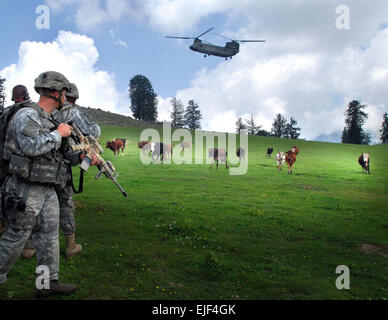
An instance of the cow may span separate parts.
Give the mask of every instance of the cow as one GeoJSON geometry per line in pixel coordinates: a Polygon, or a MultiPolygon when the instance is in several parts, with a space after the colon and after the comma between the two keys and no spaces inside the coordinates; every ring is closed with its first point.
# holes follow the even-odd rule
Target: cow
{"type": "Polygon", "coordinates": [[[246,151],[244,147],[239,147],[241,148],[237,149],[236,154],[237,156],[240,160],[241,162],[241,157],[244,161],[245,159],[245,151],[246,151]]]}
{"type": "Polygon", "coordinates": [[[299,148],[296,146],[292,146],[291,150],[294,154],[295,152],[295,155],[298,155],[299,153],[299,148]]]}
{"type": "Polygon", "coordinates": [[[279,172],[280,171],[282,170],[285,160],[286,156],[284,152],[277,151],[279,152],[276,155],[276,159],[275,157],[277,164],[279,172]]]}
{"type": "Polygon", "coordinates": [[[146,145],[150,143],[150,141],[139,141],[138,146],[139,149],[141,149],[146,145]]]}
{"type": "Polygon", "coordinates": [[[166,144],[159,142],[155,142],[157,143],[153,143],[152,142],[153,146],[151,146],[152,156],[152,160],[156,160],[154,159],[155,155],[157,157],[157,161],[160,162],[161,159],[162,163],[163,163],[164,158],[168,153],[168,148],[166,144]]]}
{"type": "Polygon", "coordinates": [[[107,141],[106,144],[106,148],[107,148],[111,149],[114,153],[115,158],[119,153],[121,148],[122,155],[124,156],[124,152],[126,141],[126,139],[115,138],[113,141],[107,141]]]}
{"type": "Polygon", "coordinates": [[[296,162],[296,153],[293,151],[297,151],[293,148],[292,149],[286,152],[285,160],[288,166],[288,174],[292,174],[293,167],[295,162],[296,162]]]}
{"type": "Polygon", "coordinates": [[[166,148],[166,155],[170,156],[168,157],[172,156],[173,150],[173,145],[171,144],[165,144],[166,148]]]}
{"type": "Polygon", "coordinates": [[[142,149],[143,154],[145,154],[149,151],[150,147],[150,141],[139,141],[138,146],[139,149],[142,149]]]}
{"type": "Polygon", "coordinates": [[[213,160],[209,169],[212,169],[212,166],[215,160],[217,162],[216,169],[218,169],[218,168],[219,161],[225,161],[226,167],[226,169],[229,169],[227,162],[227,153],[225,149],[211,148],[207,151],[209,151],[209,157],[213,158],[213,160]]]}
{"type": "Polygon", "coordinates": [[[184,141],[179,144],[179,145],[182,149],[183,152],[185,148],[189,149],[191,152],[191,144],[190,142],[186,142],[184,141]]]}
{"type": "Polygon", "coordinates": [[[139,144],[138,142],[137,146],[140,150],[141,148],[143,152],[143,154],[146,154],[150,152],[151,146],[151,142],[149,141],[139,141],[139,144]]]}
{"type": "Polygon", "coordinates": [[[364,173],[364,171],[369,174],[370,174],[369,166],[370,164],[370,153],[363,153],[359,156],[358,161],[361,166],[363,170],[364,173]]]}
{"type": "Polygon", "coordinates": [[[273,148],[271,146],[267,148],[267,152],[266,157],[270,157],[273,152],[273,148]]]}

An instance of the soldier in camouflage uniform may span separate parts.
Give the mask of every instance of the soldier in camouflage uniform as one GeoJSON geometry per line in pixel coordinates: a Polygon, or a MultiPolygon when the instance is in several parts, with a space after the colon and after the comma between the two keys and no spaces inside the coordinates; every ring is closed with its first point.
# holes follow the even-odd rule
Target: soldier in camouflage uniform
{"type": "MultiPolygon", "coordinates": [[[[35,81],[35,90],[41,95],[38,103],[26,103],[24,108],[17,112],[9,123],[4,149],[4,157],[9,160],[8,175],[1,189],[3,214],[6,221],[7,227],[0,240],[0,283],[5,282],[7,274],[20,255],[27,240],[31,237],[34,243],[37,257],[37,265],[47,266],[49,270],[50,289],[37,289],[37,295],[62,294],[72,294],[76,289],[76,285],[59,283],[59,243],[58,239],[59,217],[59,204],[55,186],[65,187],[67,180],[67,166],[69,161],[60,150],[62,139],[70,136],[72,128],[68,124],[60,123],[57,128],[50,117],[50,113],[54,110],[62,107],[66,99],[64,95],[71,88],[68,80],[60,73],[49,71],[41,74],[35,81]]],[[[72,161],[79,163],[80,159],[72,161]]]]}
{"type": "MultiPolygon", "coordinates": [[[[77,254],[82,251],[82,245],[75,243],[75,222],[74,215],[75,209],[72,197],[73,197],[73,192],[71,182],[71,173],[69,169],[68,174],[68,182],[64,188],[56,187],[60,208],[60,213],[59,224],[65,236],[66,244],[65,257],[69,258],[77,254]]],[[[101,131],[99,126],[90,121],[89,117],[76,108],[78,107],[75,103],[79,97],[78,88],[74,83],[70,83],[70,90],[66,94],[67,102],[61,110],[54,110],[52,113],[53,118],[58,122],[65,123],[69,123],[71,120],[80,130],[84,136],[91,134],[96,138],[99,138],[101,131]]],[[[32,240],[29,240],[26,245],[23,251],[23,255],[25,258],[29,258],[33,256],[34,252],[32,240]]]]}
{"type": "MultiPolygon", "coordinates": [[[[29,95],[27,88],[23,85],[18,85],[14,87],[12,91],[12,96],[11,100],[15,102],[15,104],[24,102],[29,101],[30,98],[29,95]]],[[[0,217],[0,232],[1,234],[4,230],[4,223],[1,216],[0,217]]]]}

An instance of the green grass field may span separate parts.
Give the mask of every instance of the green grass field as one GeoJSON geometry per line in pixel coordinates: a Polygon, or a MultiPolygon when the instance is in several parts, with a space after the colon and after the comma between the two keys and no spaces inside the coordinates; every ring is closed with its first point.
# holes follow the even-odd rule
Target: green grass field
{"type": "MultiPolygon", "coordinates": [[[[90,168],[86,175],[84,193],[73,197],[76,201],[77,242],[82,244],[84,249],[81,254],[68,260],[64,258],[64,240],[61,232],[60,281],[76,283],[80,289],[72,296],[61,299],[244,299],[388,299],[388,257],[388,225],[388,145],[361,146],[259,137],[249,137],[249,170],[244,176],[230,176],[224,165],[209,171],[209,164],[195,165],[142,165],[137,144],[142,129],[134,127],[102,127],[101,143],[105,148],[105,141],[114,137],[126,138],[131,141],[123,156],[115,157],[109,149],[103,155],[106,160],[111,160],[119,174],[118,180],[130,196],[125,199],[115,185],[104,177],[95,181],[96,168],[90,168]],[[274,158],[277,150],[288,151],[293,144],[299,145],[300,151],[292,175],[288,175],[286,167],[279,173],[274,158]],[[335,271],[340,264],[350,268],[350,290],[338,290],[334,284],[338,276],[335,271]],[[371,175],[364,174],[357,161],[360,152],[371,152],[371,175]],[[373,245],[376,251],[368,253],[358,249],[363,245],[373,245]],[[274,153],[270,159],[265,157],[268,145],[274,146],[274,153]]],[[[35,257],[29,261],[21,257],[8,275],[8,281],[0,290],[0,299],[35,299],[35,257]]],[[[74,175],[78,177],[78,169],[74,169],[74,175]]]]}

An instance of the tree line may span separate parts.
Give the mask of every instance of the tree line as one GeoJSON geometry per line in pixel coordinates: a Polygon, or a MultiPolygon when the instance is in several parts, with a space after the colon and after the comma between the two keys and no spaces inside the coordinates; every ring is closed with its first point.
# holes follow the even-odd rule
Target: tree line
{"type": "MultiPolygon", "coordinates": [[[[369,145],[371,141],[371,135],[363,130],[363,126],[365,122],[368,118],[368,114],[364,111],[367,106],[362,104],[357,100],[350,101],[345,112],[345,126],[342,132],[341,143],[362,144],[369,145]]],[[[380,131],[380,140],[384,143],[388,143],[388,115],[386,111],[383,116],[383,120],[380,131]]]]}
{"type": "Polygon", "coordinates": [[[292,116],[288,123],[286,119],[282,114],[277,114],[275,118],[270,132],[262,129],[257,123],[252,113],[248,118],[243,121],[242,117],[239,117],[236,122],[236,133],[240,133],[240,130],[247,129],[249,135],[268,136],[283,138],[297,139],[300,135],[301,128],[297,126],[297,121],[292,116]]]}
{"type": "MultiPolygon", "coordinates": [[[[158,104],[157,95],[154,91],[151,82],[147,77],[139,74],[134,76],[130,80],[128,91],[131,102],[130,108],[135,119],[147,121],[156,121],[158,116],[157,107],[158,104]]],[[[241,129],[247,129],[249,135],[270,136],[284,138],[297,139],[300,135],[301,128],[297,126],[297,121],[292,116],[288,122],[282,114],[277,114],[275,118],[270,132],[262,129],[257,123],[252,113],[249,118],[244,120],[240,116],[236,122],[236,132],[239,133],[241,129]]],[[[370,144],[371,140],[370,134],[364,131],[363,126],[368,116],[365,110],[367,106],[362,104],[359,100],[354,100],[349,103],[345,112],[345,126],[342,132],[341,143],[364,144],[370,144]]],[[[186,109],[184,107],[182,102],[174,97],[170,101],[173,110],[170,114],[172,126],[179,127],[186,127],[190,129],[201,129],[200,121],[202,117],[198,104],[194,100],[190,100],[186,109]]],[[[380,131],[380,140],[384,143],[388,143],[388,115],[386,111],[383,116],[383,120],[380,131]]],[[[5,78],[0,77],[0,114],[4,108],[6,96],[5,78]]]]}

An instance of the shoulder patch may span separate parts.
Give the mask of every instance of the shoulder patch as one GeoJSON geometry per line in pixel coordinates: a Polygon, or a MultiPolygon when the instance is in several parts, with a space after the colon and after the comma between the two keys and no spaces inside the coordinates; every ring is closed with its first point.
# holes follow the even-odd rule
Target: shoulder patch
{"type": "Polygon", "coordinates": [[[29,116],[28,117],[27,122],[23,128],[22,133],[29,137],[34,138],[39,134],[41,126],[33,119],[29,116]]]}

